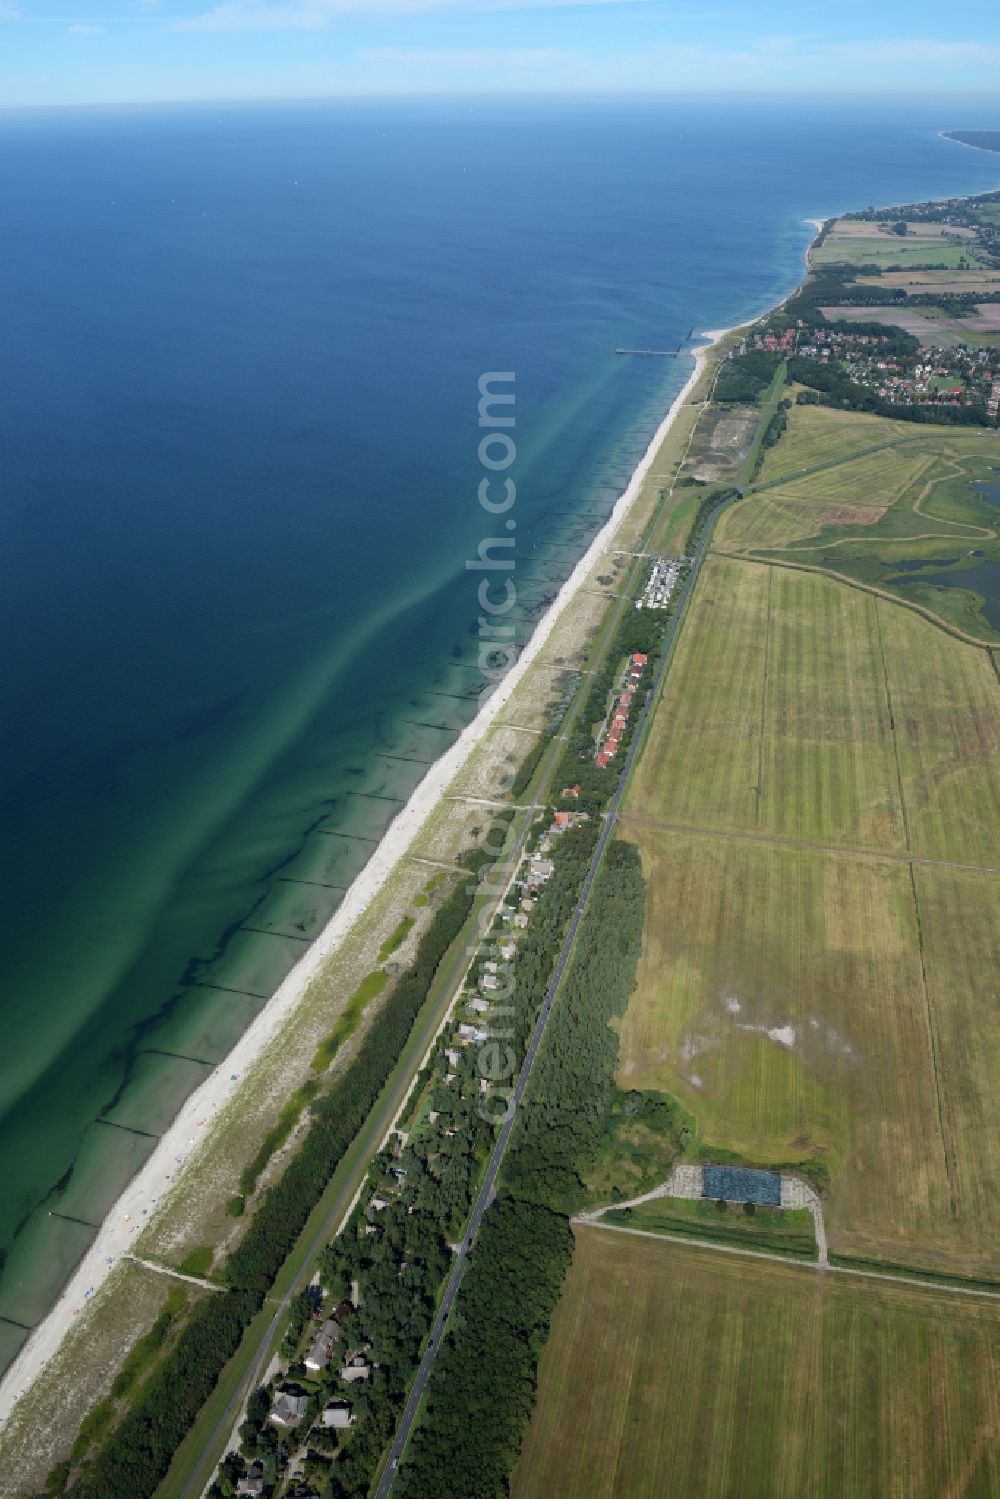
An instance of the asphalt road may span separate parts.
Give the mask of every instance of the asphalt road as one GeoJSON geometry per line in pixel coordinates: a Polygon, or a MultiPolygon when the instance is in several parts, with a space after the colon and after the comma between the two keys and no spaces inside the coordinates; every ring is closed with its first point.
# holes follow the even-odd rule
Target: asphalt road
{"type": "Polygon", "coordinates": [[[496,1193],[496,1182],[557,992],[570,962],[579,928],[608,843],[613,835],[631,775],[641,753],[649,723],[718,518],[736,499],[725,502],[715,511],[696,552],[666,636],[660,662],[636,726],[615,792],[612,796],[591,861],[586,874],[515,1085],[513,1103],[499,1131],[463,1239],[459,1247],[431,1331],[376,1492],[376,1499],[388,1498],[435,1364],[443,1334],[469,1262],[469,1255],[484,1216],[496,1193]]]}

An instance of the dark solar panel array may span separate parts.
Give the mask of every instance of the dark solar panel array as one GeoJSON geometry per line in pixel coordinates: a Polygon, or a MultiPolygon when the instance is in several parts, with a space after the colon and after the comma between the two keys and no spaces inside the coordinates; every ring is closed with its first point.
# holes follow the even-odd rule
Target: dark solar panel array
{"type": "Polygon", "coordinates": [[[751,1202],[755,1204],[781,1206],[781,1177],[776,1173],[757,1169],[728,1166],[704,1166],[702,1197],[733,1202],[751,1202]]]}

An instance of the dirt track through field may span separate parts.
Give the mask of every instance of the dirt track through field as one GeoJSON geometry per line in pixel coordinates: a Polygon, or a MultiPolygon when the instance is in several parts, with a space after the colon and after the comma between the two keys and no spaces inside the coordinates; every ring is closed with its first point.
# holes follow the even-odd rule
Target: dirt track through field
{"type": "Polygon", "coordinates": [[[890,850],[851,846],[838,843],[828,843],[762,831],[747,831],[723,829],[670,820],[660,820],[630,810],[621,817],[622,828],[626,833],[630,826],[744,842],[757,842],[773,846],[799,849],[837,856],[853,858],[868,858],[881,861],[968,871],[981,874],[1000,875],[1000,866],[962,862],[894,852],[890,850]]]}

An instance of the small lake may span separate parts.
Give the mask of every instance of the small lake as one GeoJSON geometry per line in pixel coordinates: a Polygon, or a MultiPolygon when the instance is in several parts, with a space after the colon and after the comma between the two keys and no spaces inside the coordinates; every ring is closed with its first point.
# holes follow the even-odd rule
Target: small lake
{"type": "MultiPolygon", "coordinates": [[[[906,588],[917,582],[940,586],[961,588],[973,591],[983,598],[983,615],[993,628],[1000,631],[1000,562],[985,561],[970,568],[931,573],[923,573],[911,579],[896,579],[896,586],[906,588]]],[[[1000,486],[996,486],[998,495],[996,503],[1000,504],[1000,486]]]]}
{"type": "Polygon", "coordinates": [[[979,481],[973,483],[972,487],[986,499],[988,503],[1000,508],[1000,481],[979,481]]]}
{"type": "MultiPolygon", "coordinates": [[[[894,585],[903,589],[919,582],[938,586],[962,588],[979,594],[983,600],[983,614],[993,628],[1000,631],[1000,562],[985,559],[974,566],[965,568],[947,567],[951,563],[957,563],[960,558],[939,558],[939,564],[949,570],[932,572],[922,571],[929,565],[926,559],[892,563],[894,573],[909,573],[913,575],[904,579],[897,576],[892,580],[894,585]]],[[[1000,509],[1000,479],[973,482],[972,488],[990,504],[1000,509]]]]}

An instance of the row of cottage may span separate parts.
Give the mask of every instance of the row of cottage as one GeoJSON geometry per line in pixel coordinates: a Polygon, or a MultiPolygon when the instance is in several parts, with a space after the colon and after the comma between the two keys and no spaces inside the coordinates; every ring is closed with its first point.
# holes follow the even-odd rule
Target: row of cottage
{"type": "Polygon", "coordinates": [[[625,673],[620,692],[606,721],[604,731],[599,738],[595,758],[597,766],[605,768],[616,755],[624,736],[637,688],[647,665],[648,657],[646,653],[636,652],[631,655],[625,673]]]}

